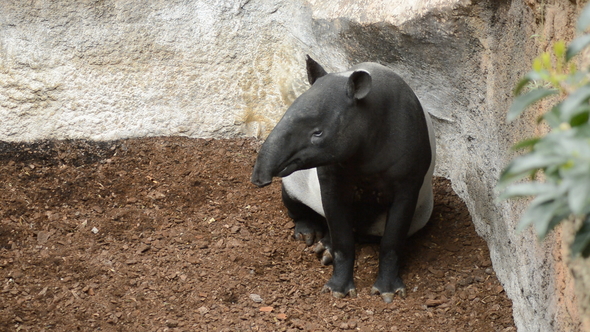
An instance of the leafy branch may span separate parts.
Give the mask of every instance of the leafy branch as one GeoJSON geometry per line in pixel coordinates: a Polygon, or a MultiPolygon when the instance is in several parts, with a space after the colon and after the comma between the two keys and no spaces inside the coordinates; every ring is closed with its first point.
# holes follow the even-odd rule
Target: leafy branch
{"type": "Polygon", "coordinates": [[[538,118],[538,122],[545,122],[550,128],[549,133],[543,136],[525,140],[515,145],[514,150],[526,149],[526,153],[513,159],[500,175],[499,188],[504,190],[500,197],[502,199],[533,196],[532,200],[522,216],[518,226],[520,230],[532,225],[540,238],[544,238],[556,225],[572,216],[580,220],[582,224],[577,231],[573,242],[570,248],[573,255],[590,256],[590,73],[589,68],[579,69],[572,59],[590,45],[590,34],[584,34],[590,25],[590,5],[586,5],[581,14],[576,27],[581,35],[566,46],[565,42],[559,41],[554,44],[552,51],[543,53],[533,61],[532,70],[526,74],[514,89],[515,97],[507,115],[508,121],[513,121],[532,105],[543,100],[553,104],[551,108],[538,118]],[[518,181],[528,178],[529,181],[518,181]]]}

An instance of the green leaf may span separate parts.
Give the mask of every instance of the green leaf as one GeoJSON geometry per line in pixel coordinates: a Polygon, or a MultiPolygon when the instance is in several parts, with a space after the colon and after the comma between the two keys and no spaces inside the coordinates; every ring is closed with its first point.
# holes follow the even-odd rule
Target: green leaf
{"type": "Polygon", "coordinates": [[[533,178],[531,174],[533,173],[532,171],[527,173],[525,172],[516,173],[510,171],[510,167],[512,163],[511,163],[503,170],[500,176],[498,184],[498,190],[502,190],[507,187],[510,183],[520,180],[530,175],[530,179],[533,180],[533,178]]]}
{"type": "MultiPolygon", "coordinates": [[[[574,69],[570,68],[570,70],[573,70],[565,79],[564,81],[566,85],[573,87],[577,87],[583,85],[588,81],[587,77],[588,73],[587,71],[578,71],[574,69]]],[[[570,63],[570,67],[575,67],[575,62],[571,62],[573,63],[570,63]]]]}
{"type": "Polygon", "coordinates": [[[543,238],[561,222],[566,219],[571,215],[571,212],[567,206],[567,204],[562,200],[557,200],[555,203],[555,209],[553,212],[549,221],[546,225],[535,225],[537,231],[539,236],[543,238]],[[540,229],[537,227],[541,227],[540,229]],[[538,231],[544,232],[542,233],[538,231]]]}
{"type": "Polygon", "coordinates": [[[520,80],[513,91],[514,95],[519,95],[521,91],[528,83],[542,80],[543,79],[539,72],[535,71],[531,71],[526,74],[525,75],[522,80],[520,80]]]}
{"type": "Polygon", "coordinates": [[[548,53],[550,52],[545,52],[541,54],[540,58],[544,69],[550,69],[552,68],[551,55],[548,53]]]}
{"type": "Polygon", "coordinates": [[[580,254],[586,259],[590,254],[590,216],[585,216],[584,221],[580,229],[576,233],[574,240],[570,247],[572,258],[580,254]]]}
{"type": "Polygon", "coordinates": [[[577,23],[576,28],[578,32],[582,32],[586,30],[590,24],[590,4],[587,4],[583,9],[578,19],[577,23]]]}
{"type": "Polygon", "coordinates": [[[530,153],[519,157],[515,158],[508,166],[505,171],[508,175],[513,174],[519,174],[525,172],[527,173],[533,170],[544,168],[551,166],[563,164],[567,161],[562,156],[541,154],[537,153],[530,153]]]}
{"type": "Polygon", "coordinates": [[[525,183],[520,183],[512,185],[505,190],[500,196],[499,199],[504,199],[516,197],[533,196],[552,191],[556,189],[554,185],[546,183],[534,182],[529,182],[525,183]]]}
{"type": "Polygon", "coordinates": [[[534,181],[536,174],[538,170],[534,170],[529,172],[524,172],[516,174],[507,172],[507,169],[505,169],[500,176],[499,180],[497,184],[497,189],[500,191],[504,190],[512,183],[527,177],[530,181],[534,181]]]}
{"type": "Polygon", "coordinates": [[[582,106],[588,106],[588,100],[590,97],[590,85],[584,85],[572,93],[562,102],[560,107],[561,113],[561,117],[562,121],[566,122],[570,121],[572,116],[576,115],[578,111],[583,110],[582,106]]]}
{"type": "Polygon", "coordinates": [[[573,179],[569,189],[568,198],[568,203],[569,207],[574,214],[579,215],[583,214],[587,208],[590,202],[590,177],[585,177],[583,178],[579,178],[573,179]]]}
{"type": "MultiPolygon", "coordinates": [[[[534,200],[533,200],[527,209],[524,213],[518,226],[519,231],[523,229],[529,225],[533,225],[537,234],[540,238],[544,238],[547,234],[555,225],[555,220],[561,213],[563,209],[564,203],[557,199],[548,199],[545,197],[538,197],[534,200]]],[[[557,223],[562,220],[560,219],[557,223]]]]}
{"type": "Polygon", "coordinates": [[[559,41],[555,42],[554,47],[553,45],[555,56],[558,58],[562,58],[564,55],[566,51],[566,49],[565,42],[562,40],[557,40],[559,41]]]}
{"type": "Polygon", "coordinates": [[[573,40],[569,45],[566,52],[566,61],[569,61],[576,55],[586,47],[590,44],[590,35],[586,34],[578,37],[573,40]]]}
{"type": "Polygon", "coordinates": [[[532,147],[542,138],[536,137],[538,138],[533,138],[524,140],[514,145],[511,149],[515,151],[526,148],[532,147]]]}
{"type": "Polygon", "coordinates": [[[572,132],[574,136],[583,140],[589,144],[590,144],[590,123],[586,123],[586,124],[578,126],[575,127],[572,131],[572,132]]]}
{"type": "Polygon", "coordinates": [[[532,67],[535,72],[539,72],[543,70],[543,63],[541,57],[542,56],[538,56],[533,60],[532,67]]]}
{"type": "Polygon", "coordinates": [[[575,127],[588,123],[589,118],[590,116],[589,111],[590,113],[590,105],[588,106],[584,106],[580,108],[580,109],[575,112],[579,114],[577,114],[572,117],[570,121],[570,126],[575,127]]]}
{"type": "Polygon", "coordinates": [[[590,169],[588,169],[588,161],[590,158],[590,146],[588,138],[578,137],[572,137],[576,134],[574,129],[563,132],[553,132],[546,136],[547,138],[547,148],[554,150],[552,155],[563,157],[563,164],[561,167],[565,170],[572,170],[573,166],[577,166],[573,170],[577,170],[576,176],[589,173],[590,169]],[[549,146],[551,145],[556,145],[553,147],[549,146]]]}
{"type": "Polygon", "coordinates": [[[557,225],[568,218],[571,214],[567,208],[567,207],[563,206],[561,210],[561,213],[556,213],[551,219],[547,226],[547,233],[554,229],[557,225]]]}
{"type": "Polygon", "coordinates": [[[558,90],[554,89],[538,88],[515,98],[511,106],[507,117],[508,121],[512,121],[516,118],[528,107],[532,104],[548,96],[553,95],[558,93],[558,90]]]}
{"type": "Polygon", "coordinates": [[[546,121],[551,128],[557,128],[562,123],[560,115],[561,113],[560,106],[561,108],[561,103],[559,103],[553,107],[549,112],[545,113],[542,117],[542,119],[546,121]]]}

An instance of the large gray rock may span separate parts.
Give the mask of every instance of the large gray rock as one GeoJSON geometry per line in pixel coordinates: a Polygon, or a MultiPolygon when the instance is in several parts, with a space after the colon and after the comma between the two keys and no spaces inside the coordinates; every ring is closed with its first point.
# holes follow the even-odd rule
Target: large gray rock
{"type": "Polygon", "coordinates": [[[413,87],[427,110],[433,115],[438,141],[437,174],[451,179],[455,190],[466,201],[479,234],[488,242],[494,267],[509,297],[514,301],[514,318],[520,331],[564,331],[576,327],[572,294],[566,292],[571,282],[561,260],[559,239],[539,244],[532,232],[515,233],[515,224],[526,202],[496,202],[495,186],[499,173],[512,155],[508,148],[519,139],[533,134],[533,115],[507,126],[504,115],[510,103],[512,86],[527,69],[541,45],[531,38],[538,30],[535,20],[542,16],[548,38],[559,37],[555,32],[568,25],[567,16],[576,8],[565,0],[541,13],[518,0],[512,2],[444,0],[419,1],[389,0],[340,1],[314,0],[270,0],[114,1],[87,2],[63,0],[33,2],[3,1],[0,22],[0,140],[27,141],[43,138],[81,138],[99,140],[160,135],[184,135],[194,137],[264,136],[298,94],[305,90],[304,55],[309,54],[330,70],[340,70],[360,61],[377,61],[392,67],[413,87]]]}
{"type": "Polygon", "coordinates": [[[105,139],[161,135],[185,135],[197,137],[218,137],[236,135],[241,131],[235,124],[254,110],[271,118],[277,118],[284,107],[292,78],[301,76],[291,71],[299,67],[295,60],[303,56],[286,27],[297,30],[296,23],[311,30],[311,12],[297,2],[249,1],[119,1],[85,2],[64,0],[35,2],[3,1],[0,13],[0,116],[3,120],[0,139],[13,141],[30,140],[43,137],[105,139]]]}

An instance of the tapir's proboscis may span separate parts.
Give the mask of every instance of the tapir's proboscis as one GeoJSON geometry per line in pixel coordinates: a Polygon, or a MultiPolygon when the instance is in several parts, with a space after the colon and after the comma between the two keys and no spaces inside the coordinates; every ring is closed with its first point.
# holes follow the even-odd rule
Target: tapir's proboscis
{"type": "Polygon", "coordinates": [[[322,264],[333,263],[333,274],[322,291],[331,291],[335,297],[356,296],[353,274],[355,254],[355,238],[380,238],[379,270],[372,294],[380,294],[386,302],[391,302],[396,292],[405,296],[405,286],[399,275],[399,262],[405,239],[425,225],[430,217],[433,206],[432,177],[435,159],[435,141],[429,116],[410,87],[388,67],[375,63],[361,63],[344,72],[328,73],[315,61],[308,56],[306,62],[310,88],[295,100],[261,146],[252,175],[252,182],[258,186],[269,185],[274,177],[282,177],[283,201],[295,223],[295,238],[304,240],[309,245],[317,242],[315,249],[322,257],[322,264]]]}

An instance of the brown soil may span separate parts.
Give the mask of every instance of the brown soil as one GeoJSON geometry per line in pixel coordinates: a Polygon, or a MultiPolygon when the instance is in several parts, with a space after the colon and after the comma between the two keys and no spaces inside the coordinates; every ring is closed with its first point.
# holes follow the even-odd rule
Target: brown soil
{"type": "Polygon", "coordinates": [[[292,225],[281,202],[279,181],[261,190],[248,182],[258,143],[250,140],[208,140],[177,138],[153,138],[101,143],[78,141],[19,144],[0,143],[0,331],[299,331],[515,331],[511,313],[511,304],[495,276],[484,241],[476,235],[466,207],[444,179],[435,179],[436,204],[432,219],[425,229],[409,239],[401,273],[408,290],[407,298],[396,298],[390,305],[368,292],[377,274],[377,245],[358,245],[355,278],[359,297],[338,299],[319,291],[331,274],[331,267],[322,266],[310,249],[292,238],[292,225]]]}

